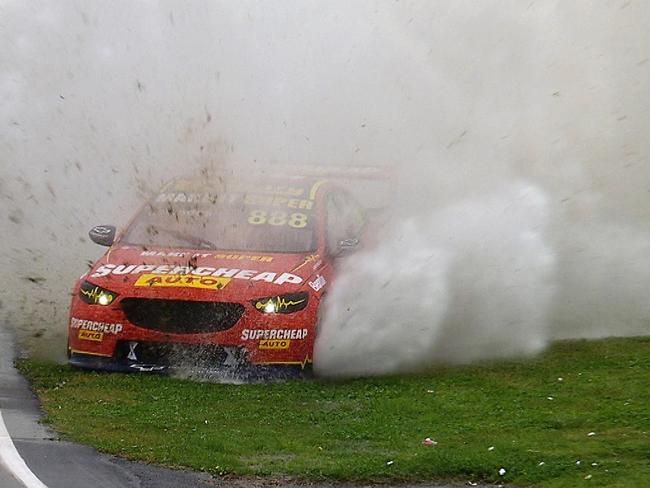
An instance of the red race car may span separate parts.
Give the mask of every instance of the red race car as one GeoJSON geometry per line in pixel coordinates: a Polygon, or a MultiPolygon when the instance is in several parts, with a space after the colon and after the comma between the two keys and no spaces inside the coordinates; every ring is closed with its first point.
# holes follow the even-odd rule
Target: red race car
{"type": "MultiPolygon", "coordinates": [[[[173,180],[143,207],[119,236],[113,226],[96,226],[88,233],[93,241],[110,248],[74,286],[68,328],[69,363],[77,367],[118,371],[163,372],[176,368],[258,377],[310,373],[321,300],[332,280],[337,258],[357,248],[369,232],[368,213],[347,190],[322,179],[336,174],[336,169],[312,168],[312,176],[243,178],[241,174],[231,179],[173,180]]],[[[386,175],[376,167],[338,172],[356,179],[387,179],[386,175]]]]}

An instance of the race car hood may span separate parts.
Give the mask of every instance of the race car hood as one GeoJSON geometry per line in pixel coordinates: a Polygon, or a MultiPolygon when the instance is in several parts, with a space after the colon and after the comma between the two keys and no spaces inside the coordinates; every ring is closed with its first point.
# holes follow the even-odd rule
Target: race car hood
{"type": "Polygon", "coordinates": [[[145,248],[138,246],[120,246],[111,248],[93,267],[85,277],[92,284],[106,288],[118,294],[141,297],[211,299],[217,291],[221,299],[243,299],[294,292],[303,288],[309,278],[323,264],[318,254],[258,253],[227,251],[196,250],[161,248],[145,248]]]}

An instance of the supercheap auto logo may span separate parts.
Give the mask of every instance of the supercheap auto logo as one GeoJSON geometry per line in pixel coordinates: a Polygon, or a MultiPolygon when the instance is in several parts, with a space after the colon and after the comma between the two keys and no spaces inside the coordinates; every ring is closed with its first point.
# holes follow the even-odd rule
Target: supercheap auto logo
{"type": "Polygon", "coordinates": [[[142,274],[134,284],[138,287],[186,287],[221,290],[232,280],[229,278],[204,277],[188,275],[175,275],[153,274],[142,274]]]}
{"type": "Polygon", "coordinates": [[[287,339],[281,340],[276,340],[264,339],[259,342],[258,348],[261,350],[284,350],[289,349],[291,341],[287,339]]]}
{"type": "Polygon", "coordinates": [[[306,338],[308,334],[308,329],[243,329],[241,336],[241,340],[295,340],[293,339],[301,340],[306,338]]]}
{"type": "Polygon", "coordinates": [[[70,327],[73,329],[78,329],[82,331],[100,332],[102,333],[119,334],[123,329],[123,325],[119,323],[111,323],[86,320],[73,317],[70,320],[70,327]]]}
{"type": "Polygon", "coordinates": [[[233,268],[198,267],[163,265],[151,265],[147,264],[135,265],[124,264],[120,265],[110,264],[100,265],[89,277],[99,278],[111,275],[136,275],[144,273],[154,275],[190,275],[200,277],[229,278],[256,281],[262,281],[278,285],[289,284],[300,284],[304,281],[301,277],[291,273],[261,272],[254,270],[233,268]]]}
{"type": "Polygon", "coordinates": [[[103,341],[104,333],[102,332],[98,332],[86,330],[79,330],[78,334],[78,338],[82,340],[87,340],[92,341],[101,342],[103,341]]]}

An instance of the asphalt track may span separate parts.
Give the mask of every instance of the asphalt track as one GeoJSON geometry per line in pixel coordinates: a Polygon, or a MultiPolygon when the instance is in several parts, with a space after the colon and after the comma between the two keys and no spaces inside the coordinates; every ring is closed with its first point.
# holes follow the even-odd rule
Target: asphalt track
{"type": "Polygon", "coordinates": [[[88,447],[58,440],[56,435],[38,422],[41,415],[40,408],[27,383],[17,372],[13,366],[14,352],[12,336],[6,329],[0,327],[0,435],[0,488],[68,488],[106,487],[125,488],[163,488],[220,486],[217,480],[206,474],[160,468],[126,461],[99,453],[88,447]],[[16,470],[20,474],[20,458],[32,476],[22,483],[17,480],[16,470]],[[3,424],[10,438],[3,434],[3,424]],[[15,447],[13,457],[10,443],[15,447]]]}
{"type": "MultiPolygon", "coordinates": [[[[180,470],[174,470],[132,462],[99,453],[91,448],[59,440],[54,433],[38,422],[42,412],[25,379],[20,376],[13,365],[15,352],[12,334],[0,325],[0,488],[76,488],[99,487],[122,488],[205,488],[209,487],[258,488],[278,487],[295,488],[359,488],[373,485],[298,482],[289,478],[238,478],[216,479],[207,474],[180,470]]],[[[468,485],[463,484],[437,485],[425,484],[399,485],[403,488],[450,488],[468,485]]]]}

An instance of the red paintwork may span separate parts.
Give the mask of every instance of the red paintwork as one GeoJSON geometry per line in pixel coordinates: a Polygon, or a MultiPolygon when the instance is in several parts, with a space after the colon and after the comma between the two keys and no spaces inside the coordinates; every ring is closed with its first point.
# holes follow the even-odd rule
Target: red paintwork
{"type": "Polygon", "coordinates": [[[71,318],[123,325],[122,330],[116,334],[104,332],[101,340],[96,341],[81,339],[68,322],[69,348],[75,352],[110,357],[118,340],[196,343],[210,343],[227,346],[244,346],[252,364],[305,364],[312,361],[319,304],[332,279],[333,263],[325,250],[324,216],[322,202],[328,186],[324,185],[317,192],[314,203],[315,226],[318,238],[318,248],[314,253],[300,254],[238,252],[234,250],[211,251],[203,249],[196,250],[147,247],[146,251],[177,252],[185,253],[185,257],[153,256],[142,256],[143,248],[138,246],[121,246],[118,241],[75,285],[70,311],[71,318]],[[128,297],[165,298],[204,301],[240,302],[245,308],[244,314],[234,327],[224,332],[201,334],[172,334],[141,328],[129,323],[120,307],[120,301],[128,297]],[[192,267],[228,268],[261,272],[290,273],[302,278],[301,284],[280,284],[234,278],[221,290],[180,287],[137,287],[133,284],[142,273],[92,277],[102,265],[157,265],[186,266],[192,257],[192,267]],[[310,293],[308,305],[304,310],[290,314],[261,314],[250,302],[255,299],[289,293],[301,291],[310,293]],[[308,329],[305,339],[292,339],[288,349],[259,350],[259,340],[242,340],[243,329],[308,329]],[[117,293],[118,297],[111,305],[105,306],[87,304],[79,299],[79,286],[84,280],[117,293]],[[272,256],[272,262],[263,262],[250,259],[229,259],[215,255],[272,256]],[[328,282],[316,292],[308,283],[320,275],[328,282]]]}

